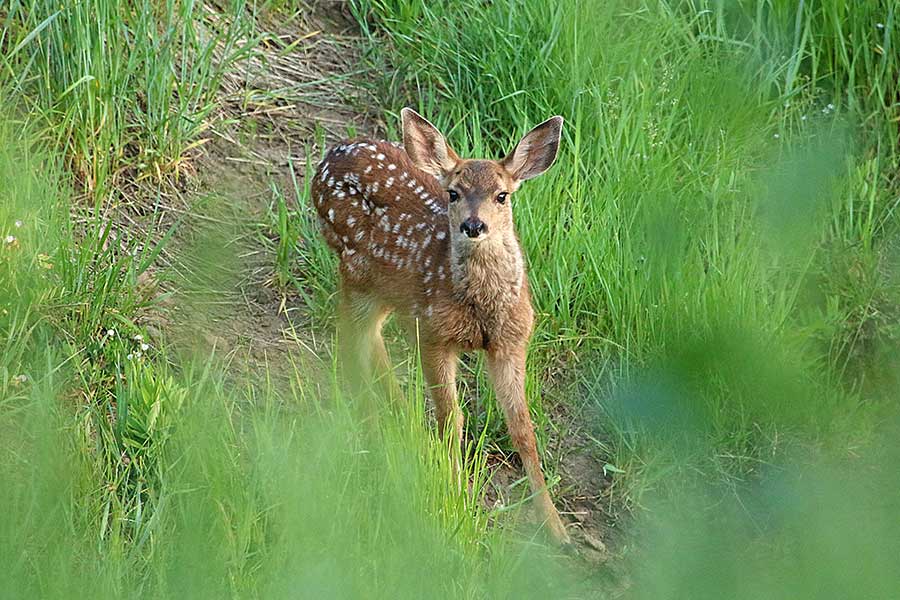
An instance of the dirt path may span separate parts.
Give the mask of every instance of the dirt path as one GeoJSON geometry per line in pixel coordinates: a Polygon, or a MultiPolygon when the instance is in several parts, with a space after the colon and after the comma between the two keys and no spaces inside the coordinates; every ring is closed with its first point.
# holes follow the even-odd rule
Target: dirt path
{"type": "Polygon", "coordinates": [[[286,22],[260,21],[258,34],[262,34],[261,50],[226,74],[220,94],[221,111],[214,120],[208,140],[196,162],[189,193],[191,206],[168,266],[176,272],[174,290],[180,314],[174,319],[184,341],[231,358],[238,375],[247,370],[278,374],[277,365],[301,355],[313,360],[327,354],[330,339],[316,337],[307,312],[298,295],[276,285],[272,247],[278,236],[267,225],[276,195],[282,195],[291,210],[308,208],[299,205],[294,188],[295,178],[302,182],[307,156],[318,157],[325,145],[347,136],[348,126],[363,134],[377,134],[380,128],[364,107],[375,105],[360,84],[366,76],[354,25],[340,3],[324,2],[286,22]]]}
{"type": "MultiPolygon", "coordinates": [[[[264,241],[272,234],[263,227],[275,193],[281,193],[293,208],[298,208],[293,178],[302,178],[307,156],[318,157],[325,145],[347,136],[348,130],[364,135],[380,135],[384,128],[373,115],[381,114],[364,84],[374,75],[366,71],[356,27],[340,3],[322,2],[299,19],[286,23],[261,23],[270,35],[264,43],[264,51],[228,75],[222,89],[223,111],[197,164],[194,200],[208,194],[225,198],[234,205],[218,208],[214,217],[195,209],[176,243],[179,248],[170,263],[181,282],[174,285],[181,310],[177,329],[192,343],[231,357],[236,376],[248,371],[276,373],[287,360],[326,357],[330,351],[330,338],[316,333],[327,329],[312,319],[299,296],[274,285],[274,258],[264,241]],[[203,244],[227,248],[227,255],[238,257],[238,266],[216,276],[223,259],[214,252],[202,257],[191,257],[193,246],[203,244]],[[211,279],[205,290],[195,288],[197,278],[211,279]],[[205,234],[210,224],[219,225],[212,236],[205,234]]],[[[602,462],[593,455],[578,425],[581,415],[566,412],[564,402],[549,400],[555,421],[565,434],[556,438],[550,450],[562,480],[560,506],[570,523],[579,556],[591,566],[609,561],[610,515],[602,462]]],[[[510,485],[522,477],[517,458],[497,451],[488,458],[494,472],[488,505],[508,504],[510,485]]]]}

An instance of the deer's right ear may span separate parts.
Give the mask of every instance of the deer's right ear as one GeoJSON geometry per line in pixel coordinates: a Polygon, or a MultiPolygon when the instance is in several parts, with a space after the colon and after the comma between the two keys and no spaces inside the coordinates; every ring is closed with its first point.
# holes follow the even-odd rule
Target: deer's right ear
{"type": "Polygon", "coordinates": [[[441,180],[455,168],[460,159],[446,141],[437,128],[411,108],[403,108],[401,113],[404,146],[407,153],[417,167],[441,180]]]}

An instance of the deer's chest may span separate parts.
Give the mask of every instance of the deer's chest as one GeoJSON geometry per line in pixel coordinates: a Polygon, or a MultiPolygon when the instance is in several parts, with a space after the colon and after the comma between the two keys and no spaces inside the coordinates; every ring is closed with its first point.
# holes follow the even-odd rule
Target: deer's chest
{"type": "Polygon", "coordinates": [[[507,343],[518,343],[530,334],[532,315],[528,291],[521,254],[514,240],[502,240],[498,243],[481,245],[476,253],[471,249],[454,251],[449,259],[451,279],[442,291],[442,301],[435,308],[432,331],[441,342],[463,351],[483,349],[490,350],[507,343]]]}
{"type": "Polygon", "coordinates": [[[463,351],[489,350],[501,344],[516,343],[530,334],[531,309],[526,290],[520,289],[501,296],[493,296],[489,300],[465,298],[437,307],[434,333],[446,343],[463,351]]]}

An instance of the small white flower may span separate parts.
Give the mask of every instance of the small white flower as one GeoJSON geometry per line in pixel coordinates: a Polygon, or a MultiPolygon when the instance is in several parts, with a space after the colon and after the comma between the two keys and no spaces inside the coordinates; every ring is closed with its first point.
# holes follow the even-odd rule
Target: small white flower
{"type": "Polygon", "coordinates": [[[128,355],[127,353],[126,359],[130,361],[133,360],[133,355],[134,354],[130,353],[128,355]]]}
{"type": "Polygon", "coordinates": [[[834,110],[835,106],[831,103],[830,102],[827,106],[828,109],[830,110],[834,110]]]}
{"type": "Polygon", "coordinates": [[[141,334],[137,334],[133,336],[133,340],[139,342],[143,340],[143,336],[141,334]]]}
{"type": "Polygon", "coordinates": [[[14,377],[13,378],[13,383],[17,385],[20,385],[25,383],[29,380],[28,379],[27,375],[23,374],[21,374],[14,377]]]}
{"type": "Polygon", "coordinates": [[[115,337],[116,333],[114,329],[109,329],[106,331],[106,335],[109,337],[115,337]]]}
{"type": "Polygon", "coordinates": [[[142,351],[146,351],[149,349],[149,345],[145,343],[141,343],[140,346],[140,347],[142,351]]]}
{"type": "Polygon", "coordinates": [[[882,23],[876,23],[876,28],[880,29],[884,29],[885,25],[882,23]]]}
{"type": "Polygon", "coordinates": [[[142,354],[140,351],[137,351],[133,353],[134,357],[138,359],[141,358],[142,354]]]}
{"type": "Polygon", "coordinates": [[[802,115],[801,117],[801,121],[803,121],[807,120],[807,115],[802,115]]]}
{"type": "Polygon", "coordinates": [[[14,224],[16,228],[20,228],[23,226],[23,222],[20,220],[16,220],[14,223],[14,224]]]}
{"type": "Polygon", "coordinates": [[[13,244],[16,240],[15,236],[9,235],[7,235],[4,239],[5,243],[9,245],[9,244],[13,244]]]}
{"type": "Polygon", "coordinates": [[[780,138],[780,134],[776,133],[775,133],[773,137],[776,139],[779,139],[780,138]]]}

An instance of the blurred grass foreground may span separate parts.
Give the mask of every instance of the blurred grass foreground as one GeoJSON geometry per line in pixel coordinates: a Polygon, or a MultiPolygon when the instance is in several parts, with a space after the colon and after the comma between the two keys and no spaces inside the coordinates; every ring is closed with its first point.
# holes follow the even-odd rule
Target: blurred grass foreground
{"type": "Polygon", "coordinates": [[[298,349],[254,372],[201,336],[185,344],[176,315],[198,297],[214,299],[190,307],[192,324],[214,322],[218,285],[245,267],[240,230],[275,243],[261,250],[285,296],[302,298],[308,336],[331,336],[334,280],[324,243],[315,237],[303,182],[283,190],[275,179],[269,214],[222,210],[240,202],[224,189],[190,200],[202,226],[175,244],[185,219],[168,219],[165,197],[188,175],[218,113],[222,78],[248,61],[293,52],[296,46],[266,26],[300,27],[322,7],[298,0],[195,2],[176,0],[9,0],[0,10],[0,598],[574,597],[625,598],[895,598],[900,596],[900,216],[900,70],[895,1],[657,0],[479,1],[353,0],[346,5],[367,70],[381,75],[360,82],[379,103],[390,135],[401,107],[412,104],[435,121],[461,155],[501,156],[528,127],[555,113],[567,117],[562,154],[553,170],[515,195],[514,209],[538,312],[527,385],[549,473],[557,472],[557,438],[594,457],[610,556],[593,563],[548,546],[516,506],[488,506],[489,452],[510,448],[477,361],[466,365],[470,490],[452,486],[447,453],[429,426],[421,374],[414,358],[406,362],[407,402],[368,420],[339,387],[331,354],[312,359],[298,349]],[[140,193],[150,198],[136,212],[153,225],[129,230],[114,216],[140,193]]]}

